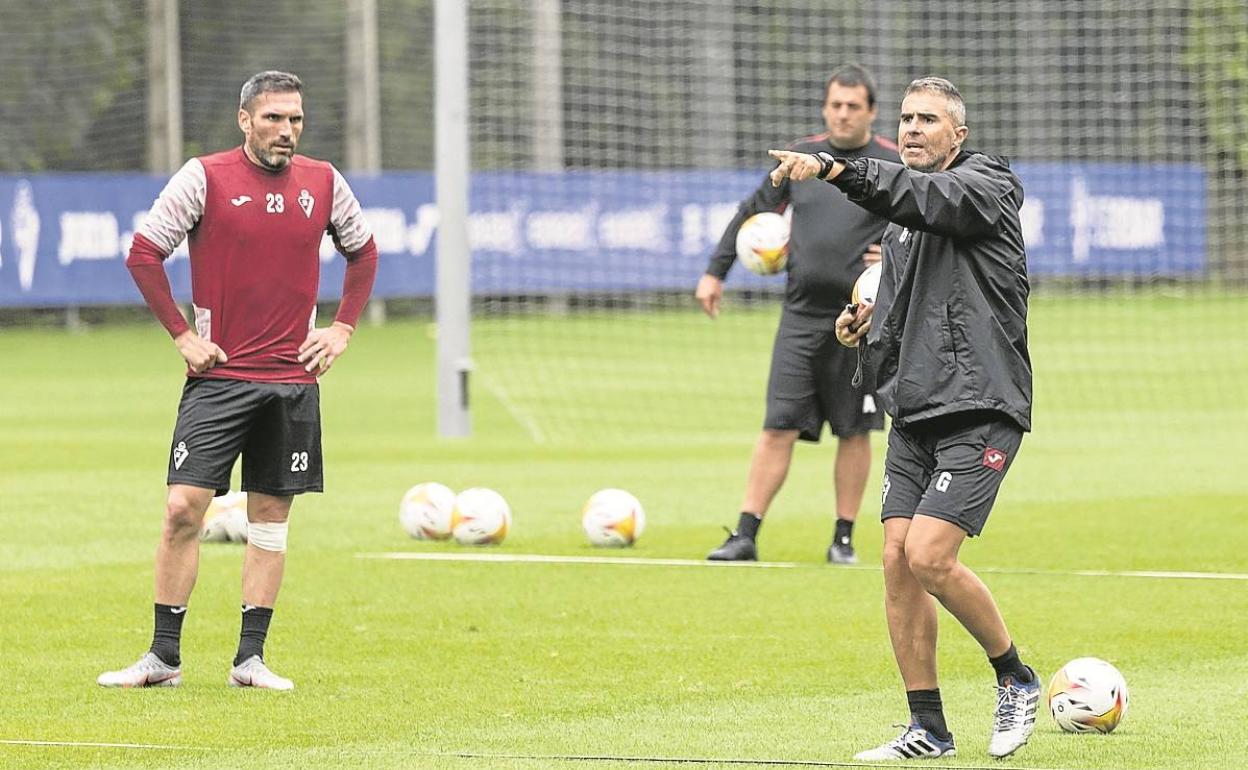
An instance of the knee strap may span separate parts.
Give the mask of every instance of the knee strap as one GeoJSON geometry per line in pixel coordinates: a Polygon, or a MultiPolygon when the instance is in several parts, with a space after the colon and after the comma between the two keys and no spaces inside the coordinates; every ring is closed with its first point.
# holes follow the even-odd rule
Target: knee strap
{"type": "Polygon", "coordinates": [[[285,552],[287,547],[288,523],[248,522],[248,542],[260,549],[272,552],[285,552]]]}

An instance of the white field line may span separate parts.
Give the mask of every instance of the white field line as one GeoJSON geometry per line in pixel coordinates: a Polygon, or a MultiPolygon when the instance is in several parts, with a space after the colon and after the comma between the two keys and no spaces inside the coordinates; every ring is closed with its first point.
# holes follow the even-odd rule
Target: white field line
{"type": "Polygon", "coordinates": [[[1087,570],[1053,570],[1018,568],[1008,568],[974,567],[976,572],[1007,574],[1028,574],[1074,576],[1139,578],[1181,580],[1186,579],[1248,581],[1248,573],[1225,573],[1182,571],[1129,571],[1087,570]]]}
{"type": "Polygon", "coordinates": [[[538,444],[546,444],[546,437],[536,420],[514,402],[500,383],[496,382],[493,378],[477,371],[477,379],[488,392],[495,397],[509,414],[527,431],[534,442],[538,444]]]}
{"type": "Polygon", "coordinates": [[[531,554],[467,553],[454,553],[388,552],[384,553],[359,553],[356,557],[373,559],[437,561],[463,561],[509,563],[601,564],[626,564],[646,566],[737,567],[774,568],[792,568],[800,566],[794,563],[756,562],[715,562],[703,560],[663,559],[654,559],[631,557],[566,556],[531,554]]]}
{"type": "Polygon", "coordinates": [[[158,750],[183,750],[202,751],[215,750],[210,747],[173,745],[93,742],[61,741],[49,741],[10,739],[0,739],[0,745],[82,748],[108,748],[158,750]]]}
{"type": "MultiPolygon", "coordinates": [[[[550,762],[582,762],[605,763],[770,766],[823,767],[855,767],[888,768],[896,765],[854,762],[815,760],[726,758],[704,757],[659,757],[596,755],[552,755],[498,754],[471,752],[459,752],[428,755],[462,759],[499,759],[530,760],[550,762]]],[[[90,742],[14,740],[0,739],[0,745],[12,745],[46,747],[145,749],[169,750],[218,750],[210,747],[90,742]]],[[[983,766],[939,765],[944,770],[980,770],[983,766]]],[[[993,764],[989,770],[1023,770],[1012,766],[993,764]]]]}
{"type": "MultiPolygon", "coordinates": [[[[895,762],[881,763],[852,761],[806,760],[697,757],[662,757],[595,755],[547,755],[495,754],[471,752],[461,752],[436,755],[466,759],[503,759],[554,762],[711,765],[814,767],[875,768],[887,768],[898,767],[895,762]]],[[[1019,767],[994,763],[990,765],[936,765],[937,770],[980,770],[984,768],[991,770],[1023,770],[1019,767]]],[[[1034,768],[1031,770],[1046,770],[1043,768],[1034,768]]]]}
{"type": "MultiPolygon", "coordinates": [[[[356,557],[370,559],[469,562],[580,564],[620,564],[638,566],[677,566],[727,568],[793,568],[821,566],[812,564],[784,562],[716,562],[701,560],[598,556],[575,556],[465,552],[461,553],[404,551],[400,552],[358,553],[356,557]]],[[[975,572],[991,574],[1030,574],[1064,576],[1135,578],[1175,580],[1217,580],[1248,581],[1248,573],[1229,573],[1178,571],[1049,570],[1043,569],[988,567],[974,566],[975,572]]],[[[837,569],[880,571],[881,566],[857,565],[837,569]]]]}

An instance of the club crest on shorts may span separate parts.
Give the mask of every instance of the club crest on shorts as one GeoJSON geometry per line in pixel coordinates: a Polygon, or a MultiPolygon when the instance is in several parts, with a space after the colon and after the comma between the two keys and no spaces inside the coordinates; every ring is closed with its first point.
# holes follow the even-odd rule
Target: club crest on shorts
{"type": "Polygon", "coordinates": [[[180,469],[182,465],[189,455],[189,451],[184,441],[179,441],[173,451],[173,458],[175,469],[180,469]]]}
{"type": "Polygon", "coordinates": [[[998,472],[1003,471],[1007,456],[1005,452],[991,447],[987,447],[984,452],[982,465],[998,472]]]}

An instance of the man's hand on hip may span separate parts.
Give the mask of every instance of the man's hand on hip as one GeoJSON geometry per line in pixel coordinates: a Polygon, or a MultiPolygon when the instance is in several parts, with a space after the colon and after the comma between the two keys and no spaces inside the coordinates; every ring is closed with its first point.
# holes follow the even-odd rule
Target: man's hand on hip
{"type": "Polygon", "coordinates": [[[192,371],[196,373],[202,373],[217,365],[226,363],[228,358],[224,351],[214,343],[201,337],[193,330],[188,329],[177,336],[174,340],[176,347],[192,371]]]}
{"type": "Polygon", "coordinates": [[[298,361],[306,363],[304,370],[320,375],[327,372],[335,360],[345,352],[354,330],[351,326],[337,321],[328,327],[311,329],[299,349],[298,361]]]}

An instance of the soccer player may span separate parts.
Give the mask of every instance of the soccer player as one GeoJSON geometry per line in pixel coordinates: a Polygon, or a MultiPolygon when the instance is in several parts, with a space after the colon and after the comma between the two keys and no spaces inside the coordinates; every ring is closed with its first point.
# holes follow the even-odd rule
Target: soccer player
{"type": "Polygon", "coordinates": [[[866,335],[881,402],[892,418],[883,485],[885,607],[890,635],[911,711],[911,723],[898,737],[854,757],[867,762],[953,755],[954,742],[943,715],[936,668],[937,615],[933,596],[966,628],[987,654],[997,678],[997,701],[988,750],[993,757],[1006,757],[1026,743],[1034,727],[1041,687],[1036,673],[1022,661],[988,587],[958,559],[965,537],[980,535],[1003,480],[1031,424],[1032,373],[1027,344],[1026,316],[1029,287],[1020,216],[1024,190],[1005,160],[962,149],[968,134],[964,101],[952,82],[927,76],[911,82],[905,93],[898,127],[902,164],[871,158],[770,151],[779,164],[772,173],[773,183],[816,178],[831,182],[857,204],[891,220],[883,238],[883,274],[876,304],[841,313],[837,320],[837,337],[844,345],[856,345],[866,335]]]}
{"type": "Polygon", "coordinates": [[[267,71],[252,76],[242,88],[237,122],[245,137],[242,147],[190,160],[170,179],[134,238],[126,263],[148,306],[170,334],[189,369],[171,442],[166,513],[155,561],[155,629],[151,649],[129,668],[100,674],[98,684],[109,687],[176,686],[181,683],[180,634],[198,569],[200,523],[213,496],[228,491],[234,461],[242,454],[242,487],[248,494],[248,541],[242,571],[242,614],[240,640],[227,681],[230,686],[290,690],[294,683],[273,673],[264,662],[263,649],[283,573],[290,511],[294,495],[323,490],[318,380],[346,350],[375,278],[378,252],[355,196],[333,165],[294,154],[303,129],[302,84],[292,73],[267,71]],[[327,231],[347,260],[342,300],[332,325],[315,327],[321,240],[327,231]],[[190,328],[176,306],[162,263],[185,237],[189,239],[195,326],[190,328]]]}
{"type": "MultiPolygon", "coordinates": [[[[851,538],[871,463],[869,431],[883,428],[883,419],[871,393],[851,384],[857,363],[856,354],[835,342],[834,320],[848,301],[854,282],[866,266],[880,259],[879,241],[887,220],[852,204],[836,188],[817,182],[783,182],[777,187],[766,180],[741,206],[725,231],[694,293],[710,318],[719,315],[724,280],[734,262],[736,234],[743,222],[755,213],[793,208],[785,299],[773,349],[763,428],[754,448],[737,528],[708,558],[712,560],[757,560],[756,538],[763,519],[787,476],[796,440],[819,442],[825,421],[838,439],[834,473],[837,521],[826,560],[847,565],[857,562],[851,538]]],[[[896,145],[871,131],[877,112],[875,85],[868,71],[851,63],[835,70],[824,86],[823,116],[827,132],[796,141],[790,148],[805,153],[828,151],[848,157],[871,157],[897,161],[896,145]]]]}

